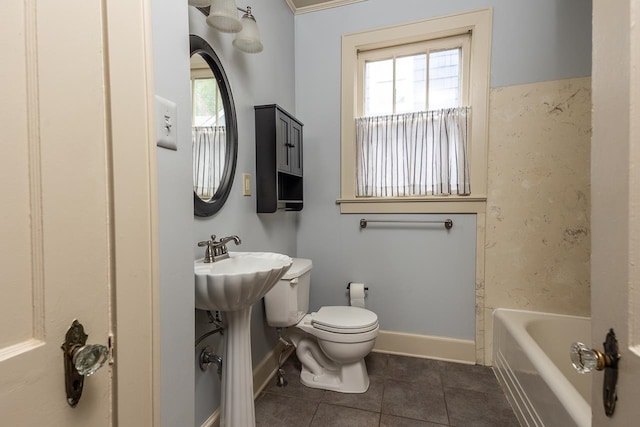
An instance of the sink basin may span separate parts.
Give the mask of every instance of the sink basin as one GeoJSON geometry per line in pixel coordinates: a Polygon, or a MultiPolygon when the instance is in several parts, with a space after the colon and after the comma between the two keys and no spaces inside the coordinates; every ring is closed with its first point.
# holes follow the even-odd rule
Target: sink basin
{"type": "Polygon", "coordinates": [[[205,264],[202,259],[195,261],[194,267],[195,279],[195,300],[196,308],[204,310],[217,310],[225,312],[240,310],[251,306],[266,294],[288,270],[293,262],[289,256],[275,253],[261,252],[229,252],[229,258],[205,264]]]}

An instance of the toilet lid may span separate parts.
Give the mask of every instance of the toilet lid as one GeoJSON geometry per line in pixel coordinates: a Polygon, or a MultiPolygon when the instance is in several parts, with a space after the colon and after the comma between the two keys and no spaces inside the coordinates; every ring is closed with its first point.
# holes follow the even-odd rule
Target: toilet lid
{"type": "Polygon", "coordinates": [[[320,308],[313,316],[312,325],[316,328],[330,332],[341,333],[358,333],[367,332],[374,329],[378,326],[377,315],[369,310],[357,307],[347,306],[329,306],[320,308]]]}

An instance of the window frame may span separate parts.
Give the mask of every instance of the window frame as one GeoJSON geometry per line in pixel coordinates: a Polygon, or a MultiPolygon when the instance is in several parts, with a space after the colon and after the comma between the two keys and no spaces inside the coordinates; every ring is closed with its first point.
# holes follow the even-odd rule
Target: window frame
{"type": "MultiPolygon", "coordinates": [[[[435,52],[455,49],[460,48],[461,52],[461,106],[469,105],[470,48],[470,35],[467,33],[458,35],[422,41],[420,42],[367,50],[359,50],[358,55],[356,89],[356,117],[364,117],[365,89],[365,66],[367,62],[378,61],[388,59],[395,59],[415,55],[423,52],[428,58],[431,53],[435,52]]],[[[426,82],[427,91],[425,94],[427,105],[429,96],[428,79],[426,82]]],[[[393,101],[396,101],[396,94],[394,89],[393,101]]],[[[429,65],[427,61],[427,70],[429,65]]]]}
{"type": "Polygon", "coordinates": [[[487,155],[489,87],[492,21],[492,9],[474,11],[395,26],[342,35],[341,185],[341,196],[336,202],[340,205],[341,213],[471,213],[484,211],[487,194],[487,155]],[[396,197],[356,197],[356,176],[355,119],[361,106],[359,83],[364,73],[359,68],[359,53],[368,51],[429,41],[472,33],[469,52],[469,62],[470,72],[465,83],[469,85],[468,102],[472,109],[471,129],[469,146],[472,193],[468,196],[451,195],[447,196],[396,197]]]}

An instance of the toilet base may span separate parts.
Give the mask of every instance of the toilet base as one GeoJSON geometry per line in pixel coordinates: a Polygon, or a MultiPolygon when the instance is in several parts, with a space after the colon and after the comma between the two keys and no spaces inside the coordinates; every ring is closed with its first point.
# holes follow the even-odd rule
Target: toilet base
{"type": "Polygon", "coordinates": [[[368,390],[370,382],[365,363],[364,358],[371,350],[375,341],[375,337],[364,336],[369,341],[349,343],[330,343],[323,340],[324,350],[318,339],[301,328],[300,324],[288,330],[289,337],[296,348],[296,354],[302,366],[300,377],[301,383],[307,387],[328,390],[343,393],[363,393],[368,390]],[[333,360],[328,357],[329,353],[337,360],[333,360]]]}
{"type": "Polygon", "coordinates": [[[365,364],[363,358],[362,360],[352,363],[339,366],[337,370],[325,370],[317,376],[307,369],[303,363],[300,379],[303,384],[308,387],[327,390],[344,393],[363,393],[367,391],[370,383],[365,364]]]}

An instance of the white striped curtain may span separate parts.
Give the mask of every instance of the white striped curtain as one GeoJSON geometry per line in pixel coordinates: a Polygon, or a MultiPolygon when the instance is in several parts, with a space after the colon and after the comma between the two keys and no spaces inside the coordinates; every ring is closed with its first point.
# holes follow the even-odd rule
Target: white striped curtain
{"type": "Polygon", "coordinates": [[[194,126],[192,129],[192,139],[193,159],[194,163],[193,172],[194,191],[198,194],[201,199],[205,201],[211,200],[219,186],[224,171],[226,154],[226,148],[227,142],[225,126],[194,126]]]}
{"type": "Polygon", "coordinates": [[[470,122],[470,106],[445,109],[384,116],[357,118],[356,123],[357,184],[356,195],[362,197],[389,197],[439,195],[470,195],[468,147],[468,133],[470,122]]]}

